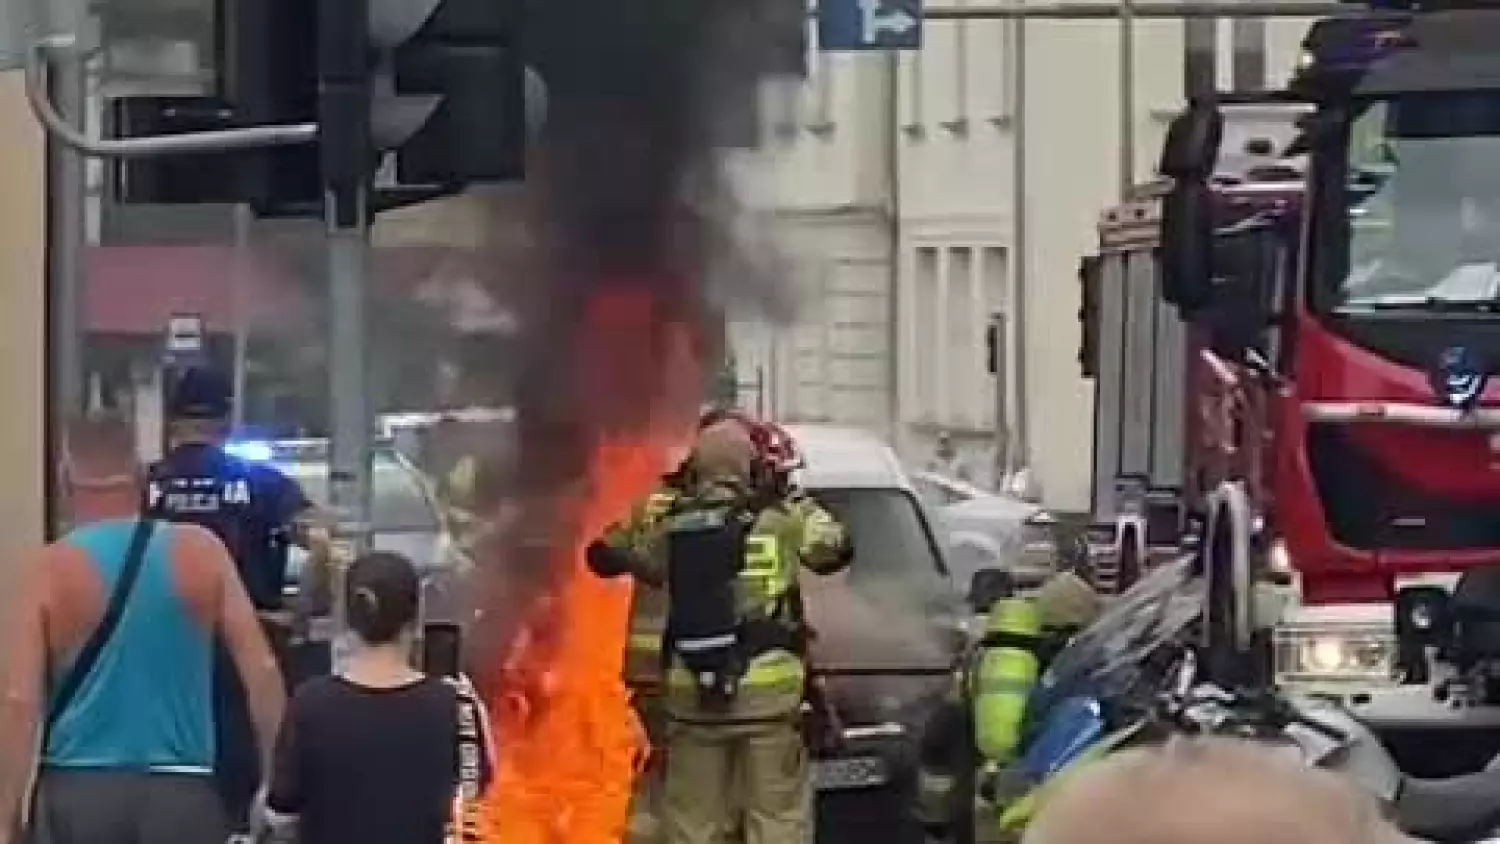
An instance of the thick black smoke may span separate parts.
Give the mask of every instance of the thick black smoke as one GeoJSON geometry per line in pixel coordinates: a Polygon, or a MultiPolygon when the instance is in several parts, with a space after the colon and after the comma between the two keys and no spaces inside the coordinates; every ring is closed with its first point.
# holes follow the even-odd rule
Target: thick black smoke
{"type": "MultiPolygon", "coordinates": [[[[533,245],[522,284],[507,283],[522,326],[519,343],[496,353],[495,371],[512,371],[518,420],[514,458],[507,471],[513,529],[497,531],[478,561],[491,589],[481,600],[492,616],[483,633],[495,642],[509,639],[506,608],[527,607],[546,591],[560,561],[558,543],[575,538],[579,496],[596,443],[605,436],[643,432],[655,400],[665,387],[668,328],[686,325],[699,347],[699,359],[712,366],[722,351],[722,316],[706,297],[709,264],[754,264],[737,258],[730,211],[736,207],[722,178],[716,144],[725,117],[753,107],[756,83],[770,43],[755,0],[535,0],[526,47],[547,86],[547,115],[528,165],[526,192],[533,245]]],[[[734,299],[770,299],[777,280],[744,272],[734,299]]]]}

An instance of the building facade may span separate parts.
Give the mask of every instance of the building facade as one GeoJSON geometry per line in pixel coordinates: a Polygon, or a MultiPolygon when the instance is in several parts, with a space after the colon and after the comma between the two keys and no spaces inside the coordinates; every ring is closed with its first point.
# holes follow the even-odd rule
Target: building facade
{"type": "MultiPolygon", "coordinates": [[[[815,54],[808,80],[766,90],[764,149],[735,155],[729,162],[749,206],[770,212],[775,243],[789,256],[797,306],[779,320],[744,319],[731,326],[739,390],[744,403],[788,420],[851,424],[886,433],[914,464],[931,459],[939,433],[949,433],[978,477],[988,477],[998,440],[1025,453],[1050,506],[1070,511],[1088,508],[1092,386],[1077,374],[1077,258],[1092,249],[1097,211],[1116,196],[1123,180],[1149,174],[1167,121],[1183,101],[1184,23],[1142,20],[1134,26],[1131,96],[1121,95],[1120,26],[1113,22],[928,21],[923,51],[898,55],[815,54]],[[1122,100],[1129,99],[1132,173],[1122,173],[1122,100]],[[1026,177],[1016,179],[1017,140],[1023,140],[1026,177]],[[991,353],[991,324],[1004,326],[991,353]],[[1020,41],[1026,46],[1024,68],[1015,62],[1020,41]]],[[[14,407],[35,407],[0,424],[0,451],[36,478],[0,492],[14,524],[41,525],[44,390],[45,156],[41,133],[26,106],[21,72],[0,75],[0,127],[7,153],[0,162],[12,207],[0,236],[8,295],[9,345],[0,376],[14,407]]],[[[89,215],[87,239],[118,257],[151,258],[131,246],[221,259],[225,269],[195,276],[226,279],[238,259],[223,256],[231,238],[228,209],[183,209],[153,222],[148,211],[89,215]]],[[[1215,45],[1222,86],[1248,84],[1229,72],[1247,66],[1273,86],[1290,70],[1306,19],[1251,26],[1218,25],[1215,45]]],[[[383,220],[376,240],[393,248],[448,246],[474,240],[474,214],[451,209],[383,220]]],[[[93,291],[133,265],[106,255],[87,274],[93,291]]],[[[152,52],[142,73],[159,87],[161,57],[152,52]]],[[[180,76],[198,78],[202,61],[183,59],[180,76]]],[[[120,318],[122,309],[100,306],[99,319],[120,318]]],[[[114,69],[127,77],[129,50],[114,69]]]]}
{"type": "MultiPolygon", "coordinates": [[[[1030,467],[1048,505],[1069,512],[1089,509],[1093,386],[1078,373],[1078,259],[1094,249],[1096,217],[1126,182],[1150,177],[1167,124],[1183,103],[1186,26],[1182,21],[1137,21],[1133,28],[1129,96],[1122,91],[1121,25],[1113,21],[927,21],[923,50],[898,56],[815,54],[809,80],[768,94],[766,148],[737,156],[733,163],[748,201],[774,214],[782,246],[796,256],[802,305],[788,324],[766,325],[750,319],[734,326],[742,400],[790,420],[858,425],[887,433],[912,464],[931,460],[939,434],[947,433],[978,480],[991,477],[999,442],[1030,467]],[[1024,40],[1024,68],[1017,64],[1018,39],[1024,40]],[[1023,156],[1025,179],[1015,178],[1023,156]]],[[[1219,88],[1263,88],[1284,82],[1309,19],[1198,23],[1211,42],[1219,88]]]]}

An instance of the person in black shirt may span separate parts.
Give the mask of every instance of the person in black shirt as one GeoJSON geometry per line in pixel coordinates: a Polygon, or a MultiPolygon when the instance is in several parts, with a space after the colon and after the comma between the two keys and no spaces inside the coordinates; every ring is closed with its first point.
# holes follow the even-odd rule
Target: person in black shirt
{"type": "MultiPolygon", "coordinates": [[[[168,395],[169,452],[149,471],[147,505],[156,516],[173,522],[199,525],[213,532],[229,549],[251,601],[264,620],[274,627],[303,627],[312,605],[308,604],[288,620],[282,610],[289,544],[310,545],[307,526],[316,523],[315,509],[298,485],[269,464],[246,461],[226,452],[233,398],[229,380],[211,368],[187,368],[177,378],[168,395]]],[[[250,804],[262,779],[243,689],[221,642],[214,669],[217,739],[216,779],[230,819],[240,828],[245,824],[250,804]]],[[[315,590],[303,589],[300,594],[311,596],[315,590]]]]}
{"type": "Polygon", "coordinates": [[[278,738],[263,816],[271,837],[280,839],[294,827],[298,844],[441,844],[455,817],[455,795],[462,795],[469,804],[488,786],[493,770],[493,750],[483,710],[466,682],[428,676],[409,666],[418,615],[420,584],[411,562],[396,553],[372,552],[354,561],[345,578],[347,619],[359,642],[341,675],[314,678],[296,689],[278,738]]]}

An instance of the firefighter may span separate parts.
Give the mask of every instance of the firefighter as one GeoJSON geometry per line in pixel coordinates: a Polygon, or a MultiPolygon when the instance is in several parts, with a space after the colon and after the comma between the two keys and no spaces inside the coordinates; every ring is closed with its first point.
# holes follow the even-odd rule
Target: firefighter
{"type": "Polygon", "coordinates": [[[1025,736],[1027,703],[1043,669],[1052,655],[1076,633],[1092,622],[1102,609],[1100,596],[1086,581],[1069,571],[1054,575],[1030,596],[1007,596],[993,602],[987,613],[985,630],[949,702],[930,722],[924,738],[918,788],[918,817],[934,830],[956,819],[955,812],[964,811],[972,795],[955,793],[959,768],[978,765],[978,780],[988,780],[1015,758],[1025,736]]]}
{"type": "Polygon", "coordinates": [[[989,764],[1004,764],[1010,761],[1020,744],[1027,702],[1040,673],[1039,655],[1043,630],[1040,610],[1032,599],[1021,597],[1007,597],[996,601],[989,610],[984,634],[978,645],[967,679],[967,696],[970,700],[975,744],[982,760],[989,764]]]}
{"type": "Polygon", "coordinates": [[[657,500],[658,516],[645,518],[652,502],[645,503],[628,530],[615,531],[589,546],[588,564],[600,577],[627,574],[667,590],[669,610],[661,649],[666,668],[663,705],[668,719],[662,819],[668,844],[721,844],[738,830],[747,844],[777,844],[812,841],[812,796],[807,748],[802,735],[801,712],[807,686],[807,634],[796,584],[800,566],[824,575],[846,568],[853,556],[844,528],[810,498],[785,496],[767,488],[772,472],[748,427],[737,419],[713,421],[702,431],[690,457],[691,478],[685,490],[657,500]]]}

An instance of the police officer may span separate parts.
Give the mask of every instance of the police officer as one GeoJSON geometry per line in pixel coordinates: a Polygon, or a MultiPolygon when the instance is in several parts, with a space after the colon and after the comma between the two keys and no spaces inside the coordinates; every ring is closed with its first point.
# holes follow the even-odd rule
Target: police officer
{"type": "MultiPolygon", "coordinates": [[[[196,524],[214,532],[230,551],[252,603],[267,619],[277,619],[282,610],[289,542],[309,546],[308,528],[314,508],[298,485],[269,464],[243,460],[223,450],[230,431],[232,388],[227,378],[215,370],[195,367],[183,370],[169,391],[167,412],[169,451],[149,472],[148,505],[159,517],[175,522],[196,524]]],[[[229,816],[239,826],[246,822],[248,809],[260,782],[260,766],[254,746],[243,690],[222,643],[216,654],[214,675],[218,756],[216,773],[229,816]]],[[[303,589],[309,597],[316,590],[303,589]]]]}
{"type": "Polygon", "coordinates": [[[811,499],[778,497],[757,488],[759,452],[745,425],[731,419],[709,425],[700,435],[691,457],[691,481],[679,495],[655,500],[662,510],[648,518],[643,505],[635,520],[589,546],[589,565],[600,577],[627,574],[668,591],[668,615],[662,650],[666,665],[663,705],[668,719],[662,820],[668,844],[720,844],[738,830],[747,844],[779,844],[812,841],[812,798],[808,757],[800,722],[807,673],[806,640],[796,582],[801,566],[825,575],[846,567],[853,556],[844,528],[811,499]]]}

